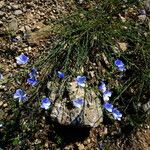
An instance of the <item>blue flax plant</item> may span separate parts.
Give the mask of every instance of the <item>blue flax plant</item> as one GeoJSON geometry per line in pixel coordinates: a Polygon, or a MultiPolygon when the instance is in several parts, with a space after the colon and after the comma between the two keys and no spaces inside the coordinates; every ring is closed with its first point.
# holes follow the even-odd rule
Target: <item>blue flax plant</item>
{"type": "MultiPolygon", "coordinates": [[[[142,116],[137,104],[142,101],[142,95],[148,93],[149,89],[148,82],[150,78],[149,72],[150,68],[148,63],[150,59],[149,48],[150,47],[149,40],[148,26],[144,23],[140,23],[137,18],[137,15],[141,5],[139,1],[104,0],[106,1],[99,1],[96,6],[87,10],[81,9],[67,17],[62,19],[54,24],[54,28],[49,32],[54,33],[53,40],[50,46],[50,48],[38,58],[34,65],[39,71],[39,76],[38,80],[36,75],[32,69],[28,76],[27,83],[33,85],[24,93],[21,88],[15,93],[15,97],[21,100],[26,98],[26,93],[28,97],[28,102],[27,100],[29,110],[26,110],[28,114],[33,114],[32,119],[36,116],[31,107],[37,98],[41,98],[43,91],[46,97],[44,97],[40,102],[42,108],[47,110],[50,106],[51,102],[46,91],[46,85],[49,80],[52,80],[56,82],[60,82],[65,87],[65,82],[76,76],[76,82],[80,85],[84,86],[86,79],[90,88],[92,88],[99,97],[100,89],[104,102],[103,107],[112,114],[115,119],[120,120],[122,116],[121,112],[127,117],[126,121],[130,120],[134,124],[136,124],[142,116]],[[117,47],[118,41],[128,43],[128,49],[124,51],[117,47]],[[128,14],[126,21],[123,21],[120,17],[120,15],[124,16],[128,14]],[[111,88],[106,89],[106,85],[103,81],[106,81],[111,88]],[[98,85],[102,80],[102,84],[97,88],[98,85]],[[94,76],[90,75],[93,70],[94,76]],[[134,8],[132,13],[130,8],[134,8]],[[114,84],[117,80],[119,84],[114,84]],[[20,97],[17,93],[21,93],[20,97]],[[134,93],[130,92],[131,89],[134,93]]],[[[21,55],[22,57],[17,59],[19,63],[24,65],[24,58],[27,63],[29,58],[25,58],[25,55],[21,55]]],[[[73,102],[75,106],[80,107],[79,103],[83,104],[81,98],[73,102]]],[[[31,63],[28,67],[32,68],[31,63]]]]}
{"type": "MultiPolygon", "coordinates": [[[[111,83],[118,81],[118,85],[113,84],[112,87],[115,90],[116,94],[111,101],[120,107],[125,114],[132,118],[139,112],[137,106],[140,101],[143,91],[147,93],[149,88],[147,82],[149,79],[149,65],[148,61],[150,55],[148,51],[149,47],[149,39],[148,27],[145,22],[141,23],[138,19],[138,15],[141,9],[142,3],[138,1],[133,1],[108,0],[104,1],[99,1],[96,6],[87,10],[79,9],[69,16],[60,20],[54,24],[54,26],[50,32],[54,34],[52,48],[48,50],[46,54],[43,53],[39,59],[35,62],[34,66],[40,70],[41,77],[38,85],[34,92],[35,96],[41,88],[49,80],[58,81],[57,77],[63,78],[65,74],[61,74],[60,70],[67,75],[66,80],[60,80],[65,86],[64,82],[73,77],[83,75],[87,77],[89,87],[93,89],[97,94],[98,90],[95,87],[98,83],[104,79],[111,83]],[[140,95],[135,94],[133,97],[127,98],[126,93],[131,89],[136,87],[136,85],[139,85],[134,92],[140,93],[140,95]],[[123,51],[118,45],[118,42],[122,42],[127,43],[127,50],[123,51]],[[125,99],[135,99],[132,102],[132,108],[129,106],[130,100],[125,101],[125,99]],[[134,115],[129,114],[130,109],[134,109],[135,111],[134,115]],[[91,76],[91,71],[94,71],[94,77],[91,76]],[[122,15],[126,19],[124,22],[122,15]],[[57,74],[53,72],[59,72],[57,74]]],[[[108,99],[111,95],[110,91],[106,91],[102,99],[108,99]]]]}

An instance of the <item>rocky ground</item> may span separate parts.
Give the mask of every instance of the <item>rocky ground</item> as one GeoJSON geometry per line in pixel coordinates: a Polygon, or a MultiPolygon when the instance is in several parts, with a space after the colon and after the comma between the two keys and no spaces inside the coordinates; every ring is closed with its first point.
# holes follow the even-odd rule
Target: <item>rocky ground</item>
{"type": "MultiPolygon", "coordinates": [[[[84,2],[80,0],[77,2],[70,0],[6,0],[1,0],[0,3],[0,67],[0,71],[4,76],[11,77],[17,72],[17,65],[15,61],[15,57],[22,52],[26,54],[32,58],[31,63],[46,49],[48,41],[50,43],[49,37],[50,35],[43,31],[46,27],[66,15],[77,9],[78,4],[87,9],[91,7],[97,1],[92,1],[92,3],[84,2]],[[41,35],[41,31],[45,33],[41,35]]],[[[68,134],[68,136],[65,132],[70,132],[74,131],[69,129],[64,129],[65,133],[59,130],[61,129],[56,129],[56,132],[60,132],[60,137],[64,138],[65,144],[60,149],[59,141],[59,137],[56,139],[52,139],[50,133],[55,134],[48,130],[52,130],[47,123],[42,126],[39,132],[37,132],[33,135],[32,139],[27,139],[28,145],[28,149],[36,149],[35,144],[40,142],[43,150],[54,149],[75,150],[73,149],[86,150],[96,150],[101,149],[101,143],[105,149],[120,150],[150,150],[150,132],[148,124],[144,126],[135,133],[123,138],[121,136],[119,139],[114,136],[115,134],[114,132],[110,133],[107,126],[102,126],[98,128],[94,128],[89,131],[87,130],[79,135],[75,138],[71,137],[77,133],[68,134]]],[[[7,87],[5,86],[0,86],[0,109],[5,111],[1,116],[9,118],[8,114],[6,115],[9,111],[9,105],[6,100],[6,96],[2,95],[7,91],[15,91],[15,85],[11,85],[7,87]]],[[[40,123],[46,119],[43,118],[40,123]]],[[[11,145],[9,149],[13,149],[11,145]]],[[[19,147],[15,147],[15,149],[19,149],[19,147]]],[[[53,39],[50,37],[51,41],[53,39]]],[[[117,123],[116,126],[117,129],[117,123]]]]}

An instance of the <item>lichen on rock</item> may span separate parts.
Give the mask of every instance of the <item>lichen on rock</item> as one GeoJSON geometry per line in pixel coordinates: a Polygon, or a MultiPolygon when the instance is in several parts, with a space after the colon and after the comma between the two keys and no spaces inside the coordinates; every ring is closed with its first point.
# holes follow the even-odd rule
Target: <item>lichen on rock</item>
{"type": "Polygon", "coordinates": [[[62,88],[57,85],[59,85],[58,83],[50,82],[48,83],[48,87],[51,91],[50,98],[54,99],[53,100],[53,105],[51,111],[50,117],[55,121],[62,125],[67,125],[81,127],[95,127],[99,126],[103,119],[103,115],[102,113],[100,101],[99,99],[93,91],[87,87],[83,88],[77,86],[75,82],[69,82],[68,85],[70,85],[66,88],[62,88]],[[82,107],[76,107],[73,105],[73,101],[77,99],[83,99],[84,101],[83,105],[80,106],[82,107]],[[51,87],[49,86],[56,85],[57,89],[51,87]]]}

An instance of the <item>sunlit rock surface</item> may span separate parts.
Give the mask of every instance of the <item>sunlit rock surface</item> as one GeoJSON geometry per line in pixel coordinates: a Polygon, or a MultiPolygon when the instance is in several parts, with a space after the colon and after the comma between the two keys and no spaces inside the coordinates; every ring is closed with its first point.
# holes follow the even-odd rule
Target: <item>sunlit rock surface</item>
{"type": "Polygon", "coordinates": [[[66,89],[62,89],[62,87],[55,83],[53,82],[49,82],[48,84],[48,88],[49,88],[51,92],[50,97],[52,99],[53,103],[51,114],[51,118],[55,120],[57,122],[63,125],[68,125],[82,127],[95,127],[99,126],[103,119],[103,115],[102,113],[100,101],[98,97],[96,96],[94,92],[86,87],[86,88],[78,88],[75,82],[68,83],[68,85],[66,89]],[[76,107],[73,105],[73,101],[78,98],[82,98],[84,99],[84,103],[80,108],[76,107]],[[57,89],[53,88],[51,87],[57,87],[57,89]]]}

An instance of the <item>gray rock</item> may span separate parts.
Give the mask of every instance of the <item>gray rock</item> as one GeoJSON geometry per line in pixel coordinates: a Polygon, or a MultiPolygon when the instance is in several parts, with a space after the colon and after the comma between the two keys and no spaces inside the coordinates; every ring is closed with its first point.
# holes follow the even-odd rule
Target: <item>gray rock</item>
{"type": "Polygon", "coordinates": [[[27,10],[24,6],[24,8],[22,8],[22,10],[24,13],[28,11],[27,10]]]}
{"type": "Polygon", "coordinates": [[[143,109],[145,112],[150,111],[150,101],[147,102],[147,103],[143,105],[143,109]]]}
{"type": "Polygon", "coordinates": [[[19,5],[14,4],[13,6],[12,4],[12,8],[15,10],[19,9],[19,5]]]}
{"type": "Polygon", "coordinates": [[[15,10],[14,13],[16,16],[23,14],[22,10],[15,10]]]}
{"type": "Polygon", "coordinates": [[[25,27],[23,26],[18,30],[20,31],[24,33],[25,33],[25,27]]]}
{"type": "Polygon", "coordinates": [[[140,21],[144,22],[146,19],[146,15],[139,15],[138,17],[140,21]]]}
{"type": "Polygon", "coordinates": [[[4,16],[5,14],[5,12],[1,11],[0,12],[0,17],[4,16]]]}
{"type": "Polygon", "coordinates": [[[24,33],[26,33],[27,31],[27,33],[31,32],[31,28],[28,26],[23,26],[18,30],[24,33]]]}
{"type": "Polygon", "coordinates": [[[11,20],[9,24],[9,30],[13,31],[17,31],[18,29],[18,22],[16,18],[15,18],[11,19],[11,20]]]}
{"type": "Polygon", "coordinates": [[[5,2],[4,1],[0,1],[0,10],[5,4],[5,2]]]}
{"type": "Polygon", "coordinates": [[[11,15],[6,18],[9,20],[16,18],[15,17],[15,15],[11,15]]]}
{"type": "Polygon", "coordinates": [[[70,86],[69,87],[67,90],[67,91],[69,95],[65,97],[64,98],[64,90],[60,90],[63,89],[57,85],[59,84],[54,84],[53,82],[49,82],[48,85],[48,87],[51,91],[50,97],[53,101],[53,104],[51,113],[50,117],[60,124],[65,125],[75,126],[82,127],[95,127],[99,126],[103,119],[103,116],[101,108],[100,100],[92,90],[84,89],[86,88],[81,88],[77,87],[75,82],[69,83],[70,86]],[[78,98],[82,98],[84,99],[84,103],[80,108],[76,107],[73,106],[73,101],[78,98]],[[52,87],[58,87],[58,89],[56,90],[52,90],[52,87]],[[60,96],[60,97],[57,95],[63,95],[62,97],[60,96]]]}
{"type": "Polygon", "coordinates": [[[150,12],[150,0],[144,0],[144,3],[143,1],[146,12],[150,12]]]}
{"type": "Polygon", "coordinates": [[[7,7],[10,11],[12,8],[12,7],[8,5],[7,7]]]}
{"type": "Polygon", "coordinates": [[[4,25],[3,24],[2,20],[1,22],[0,20],[0,26],[4,25]]]}

